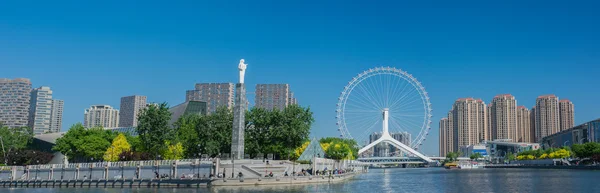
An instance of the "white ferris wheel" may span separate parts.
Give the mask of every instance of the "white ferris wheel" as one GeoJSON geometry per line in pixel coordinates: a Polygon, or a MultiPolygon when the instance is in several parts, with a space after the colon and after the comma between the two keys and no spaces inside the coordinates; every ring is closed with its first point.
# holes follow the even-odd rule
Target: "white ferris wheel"
{"type": "MultiPolygon", "coordinates": [[[[425,140],[431,125],[432,110],[428,95],[425,89],[417,79],[403,70],[391,67],[377,67],[365,71],[352,78],[344,88],[338,100],[336,112],[337,125],[342,138],[354,139],[364,149],[368,149],[377,143],[386,142],[396,146],[414,155],[421,154],[415,151],[425,140]],[[405,137],[402,144],[393,141],[397,133],[405,137]],[[372,134],[379,132],[380,141],[375,142],[372,134]],[[381,136],[389,133],[387,137],[381,136]]],[[[366,151],[362,149],[359,153],[366,151]]]]}

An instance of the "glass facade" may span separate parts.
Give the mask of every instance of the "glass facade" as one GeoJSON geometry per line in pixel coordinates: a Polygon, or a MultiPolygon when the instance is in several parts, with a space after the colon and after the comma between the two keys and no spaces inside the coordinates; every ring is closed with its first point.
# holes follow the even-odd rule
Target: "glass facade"
{"type": "Polygon", "coordinates": [[[560,132],[543,138],[542,143],[545,147],[554,147],[569,146],[575,144],[580,144],[588,142],[600,142],[600,136],[597,134],[600,133],[600,119],[596,119],[598,120],[591,121],[560,132]]]}

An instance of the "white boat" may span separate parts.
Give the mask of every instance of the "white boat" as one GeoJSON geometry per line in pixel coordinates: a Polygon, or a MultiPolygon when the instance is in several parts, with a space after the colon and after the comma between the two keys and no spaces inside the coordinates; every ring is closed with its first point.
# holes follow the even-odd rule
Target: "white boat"
{"type": "Polygon", "coordinates": [[[461,169],[479,169],[483,168],[483,165],[476,162],[462,162],[458,164],[458,168],[461,169]]]}

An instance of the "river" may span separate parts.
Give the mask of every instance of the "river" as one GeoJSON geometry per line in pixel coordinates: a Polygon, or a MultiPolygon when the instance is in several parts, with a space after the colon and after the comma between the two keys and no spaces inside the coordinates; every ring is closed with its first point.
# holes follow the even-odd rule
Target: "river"
{"type": "Polygon", "coordinates": [[[580,192],[597,192],[600,188],[598,181],[600,177],[600,171],[564,170],[518,169],[490,169],[468,170],[447,170],[439,168],[424,168],[420,169],[373,169],[368,173],[357,176],[350,180],[335,184],[322,184],[279,186],[245,187],[192,188],[187,189],[183,188],[176,189],[170,188],[136,188],[132,189],[128,188],[44,188],[28,189],[24,188],[0,189],[4,193],[161,193],[165,192],[188,193],[241,193],[264,192],[357,192],[361,193],[382,192],[423,192],[430,193],[443,192],[458,193],[481,192],[496,192],[500,193],[513,192],[534,192],[547,193],[580,192]]]}

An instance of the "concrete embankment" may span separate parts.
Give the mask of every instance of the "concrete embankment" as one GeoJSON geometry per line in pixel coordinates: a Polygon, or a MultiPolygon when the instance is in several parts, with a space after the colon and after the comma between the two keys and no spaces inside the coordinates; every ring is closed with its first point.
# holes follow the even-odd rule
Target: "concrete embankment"
{"type": "Polygon", "coordinates": [[[529,169],[564,169],[583,170],[600,170],[600,166],[546,166],[526,165],[497,165],[495,166],[485,166],[485,168],[510,168],[529,169]]]}
{"type": "Polygon", "coordinates": [[[4,181],[0,181],[0,187],[5,188],[21,187],[34,188],[44,188],[57,187],[66,188],[89,187],[115,188],[138,187],[206,187],[210,183],[210,179],[164,179],[160,180],[156,179],[146,179],[136,180],[127,179],[123,180],[24,180],[4,181]]]}
{"type": "Polygon", "coordinates": [[[359,174],[360,173],[349,173],[347,174],[339,175],[335,175],[331,177],[327,176],[296,177],[295,180],[293,177],[273,178],[264,178],[260,179],[256,178],[252,179],[244,179],[243,182],[238,179],[229,179],[225,181],[222,179],[216,179],[211,182],[211,186],[252,186],[275,185],[287,185],[319,183],[334,183],[344,181],[350,179],[359,174]]]}

